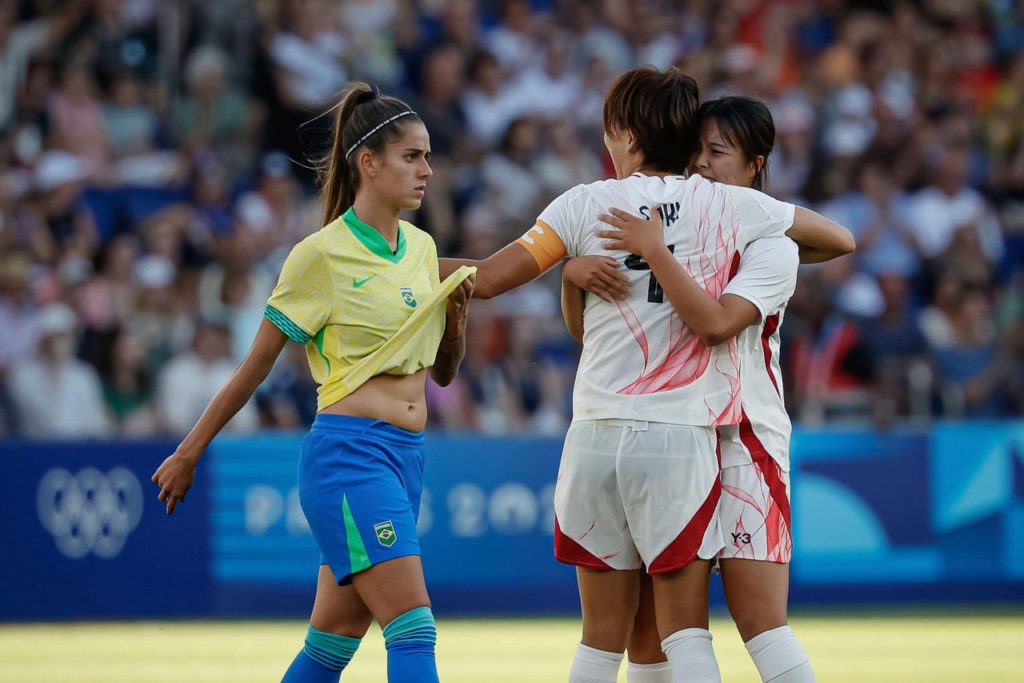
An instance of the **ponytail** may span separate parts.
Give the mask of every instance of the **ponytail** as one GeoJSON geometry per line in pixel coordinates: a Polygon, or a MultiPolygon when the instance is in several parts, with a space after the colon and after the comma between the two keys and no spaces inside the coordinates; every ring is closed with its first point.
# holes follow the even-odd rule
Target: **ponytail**
{"type": "Polygon", "coordinates": [[[331,148],[318,163],[324,209],[323,221],[325,225],[336,219],[352,206],[360,183],[357,149],[364,146],[374,152],[381,152],[388,143],[400,137],[403,125],[409,120],[420,120],[407,104],[393,97],[381,96],[378,90],[366,83],[354,81],[345,88],[337,104],[331,148]]]}

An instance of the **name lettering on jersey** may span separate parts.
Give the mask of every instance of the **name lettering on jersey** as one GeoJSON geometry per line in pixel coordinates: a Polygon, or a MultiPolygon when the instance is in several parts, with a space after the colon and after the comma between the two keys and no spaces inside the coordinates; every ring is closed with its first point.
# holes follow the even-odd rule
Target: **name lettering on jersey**
{"type": "Polygon", "coordinates": [[[544,233],[544,228],[541,226],[536,224],[522,236],[521,239],[531,245],[535,245],[535,241],[531,233],[536,233],[538,237],[542,236],[544,233]]]}
{"type": "Polygon", "coordinates": [[[407,287],[400,288],[400,293],[405,303],[412,308],[417,308],[417,302],[414,296],[411,288],[407,287]]]}
{"type": "MultiPolygon", "coordinates": [[[[658,206],[657,210],[661,217],[665,228],[669,227],[679,219],[680,215],[680,202],[672,203],[658,206]]],[[[649,206],[643,206],[639,208],[640,215],[646,220],[650,220],[652,215],[649,206]]]]}

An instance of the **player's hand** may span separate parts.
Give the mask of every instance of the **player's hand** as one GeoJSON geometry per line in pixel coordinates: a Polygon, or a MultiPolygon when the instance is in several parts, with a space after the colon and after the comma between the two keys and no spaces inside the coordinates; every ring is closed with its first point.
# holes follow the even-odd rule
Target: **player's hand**
{"type": "Polygon", "coordinates": [[[654,211],[652,219],[646,220],[612,207],[610,214],[601,214],[598,218],[612,228],[597,231],[597,236],[609,239],[604,246],[611,250],[624,250],[640,256],[645,259],[659,249],[665,248],[663,224],[659,211],[654,211]]]}
{"type": "Polygon", "coordinates": [[[464,335],[468,318],[469,304],[475,284],[475,274],[469,276],[449,295],[446,306],[446,325],[443,338],[450,339],[456,339],[464,335]]]}
{"type": "Polygon", "coordinates": [[[581,289],[591,293],[608,302],[613,302],[618,299],[622,299],[629,294],[629,280],[618,268],[618,263],[614,258],[603,256],[582,256],[569,259],[563,267],[563,279],[581,289]]]}
{"type": "Polygon", "coordinates": [[[165,459],[153,475],[150,480],[160,488],[158,496],[159,501],[166,504],[166,514],[171,515],[179,502],[184,502],[187,492],[194,481],[197,461],[177,451],[165,459]]]}

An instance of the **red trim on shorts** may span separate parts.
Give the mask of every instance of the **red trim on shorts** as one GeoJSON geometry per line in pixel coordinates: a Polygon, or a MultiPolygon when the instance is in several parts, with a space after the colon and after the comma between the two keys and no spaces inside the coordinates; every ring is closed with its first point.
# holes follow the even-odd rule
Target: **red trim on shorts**
{"type": "MultiPolygon", "coordinates": [[[[705,534],[716,512],[721,495],[722,488],[720,476],[716,476],[712,487],[705,501],[684,529],[652,563],[647,572],[652,575],[667,573],[681,569],[696,559],[705,534]]],[[[721,463],[721,438],[716,429],[716,455],[720,469],[721,463]]]]}
{"type": "Polygon", "coordinates": [[[780,314],[776,313],[766,318],[761,338],[767,373],[777,393],[781,394],[778,383],[772,369],[772,353],[770,345],[770,339],[775,333],[779,326],[780,318],[780,314]]]}
{"type": "Polygon", "coordinates": [[[786,487],[780,475],[780,469],[777,462],[770,455],[754,431],[751,423],[744,411],[739,427],[741,441],[750,453],[754,465],[759,469],[768,485],[771,497],[782,513],[787,529],[792,530],[790,502],[786,493],[786,487]]]}
{"type": "Polygon", "coordinates": [[[612,571],[613,568],[584,548],[574,540],[562,532],[556,517],[554,529],[554,552],[556,560],[571,565],[585,567],[602,571],[612,571]]]}

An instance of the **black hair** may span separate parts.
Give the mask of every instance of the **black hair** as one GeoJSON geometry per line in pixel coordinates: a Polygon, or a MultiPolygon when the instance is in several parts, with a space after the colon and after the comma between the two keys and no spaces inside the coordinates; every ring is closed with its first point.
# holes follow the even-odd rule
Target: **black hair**
{"type": "Polygon", "coordinates": [[[693,78],[672,67],[662,71],[650,66],[645,66],[626,72],[613,83],[606,96],[603,109],[603,123],[606,132],[629,132],[635,139],[634,148],[642,154],[645,165],[659,171],[684,174],[697,148],[699,128],[696,124],[700,97],[699,88],[693,78]]]}
{"type": "Polygon", "coordinates": [[[724,139],[730,144],[738,148],[749,163],[754,163],[759,155],[764,158],[764,162],[757,170],[753,180],[752,188],[763,191],[767,185],[768,169],[768,159],[773,149],[775,140],[775,128],[772,115],[765,104],[755,99],[739,96],[726,96],[704,102],[699,108],[698,117],[701,129],[707,121],[714,121],[724,139]]]}

